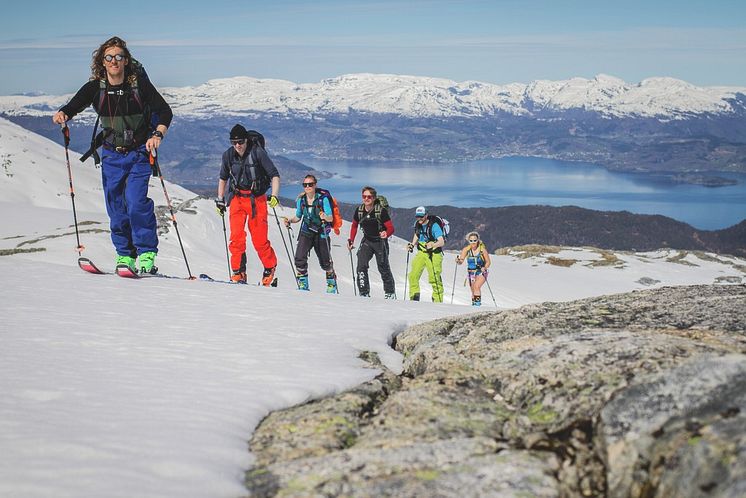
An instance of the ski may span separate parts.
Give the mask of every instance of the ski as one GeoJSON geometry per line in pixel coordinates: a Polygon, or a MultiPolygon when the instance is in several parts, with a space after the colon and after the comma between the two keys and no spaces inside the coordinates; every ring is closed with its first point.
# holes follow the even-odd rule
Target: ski
{"type": "MultiPolygon", "coordinates": [[[[201,273],[203,274],[199,274],[198,279],[202,281],[217,283],[227,284],[234,285],[237,283],[232,281],[226,280],[222,280],[216,279],[208,275],[209,274],[201,273]]],[[[241,283],[239,284],[241,285],[245,285],[245,282],[241,283]]]]}
{"type": "Polygon", "coordinates": [[[89,259],[81,256],[78,260],[78,264],[81,269],[89,273],[96,274],[106,274],[108,273],[101,270],[89,259]]]}
{"type": "Polygon", "coordinates": [[[228,280],[222,280],[213,278],[207,274],[203,273],[199,275],[198,279],[203,281],[210,282],[227,284],[236,285],[236,284],[241,285],[246,285],[246,282],[235,282],[228,280]]]}
{"type": "Polygon", "coordinates": [[[119,264],[116,268],[116,274],[121,277],[126,278],[133,278],[137,279],[141,278],[140,274],[139,274],[132,268],[126,265],[119,264]]]}
{"type": "MultiPolygon", "coordinates": [[[[130,278],[137,279],[147,277],[154,277],[174,279],[185,280],[191,280],[186,277],[180,277],[168,275],[162,273],[148,274],[140,274],[136,272],[131,268],[125,265],[119,265],[116,269],[116,275],[125,278],[130,278]]],[[[87,273],[105,275],[112,275],[112,273],[106,272],[100,269],[89,259],[81,256],[78,260],[79,267],[87,273]]],[[[223,280],[215,279],[203,273],[199,275],[198,280],[209,282],[228,284],[235,284],[234,282],[223,280]]],[[[274,284],[276,285],[276,278],[274,284]]]]}

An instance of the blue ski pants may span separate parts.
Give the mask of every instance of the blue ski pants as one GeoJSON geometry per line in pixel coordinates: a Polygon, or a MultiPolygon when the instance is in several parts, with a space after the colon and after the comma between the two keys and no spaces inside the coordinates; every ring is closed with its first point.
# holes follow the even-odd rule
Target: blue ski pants
{"type": "Polygon", "coordinates": [[[124,154],[104,148],[102,156],[102,177],[106,208],[110,221],[111,238],[118,255],[135,257],[146,252],[157,252],[158,241],[156,217],[154,211],[154,203],[148,196],[148,183],[152,171],[144,145],[137,149],[124,154]]]}

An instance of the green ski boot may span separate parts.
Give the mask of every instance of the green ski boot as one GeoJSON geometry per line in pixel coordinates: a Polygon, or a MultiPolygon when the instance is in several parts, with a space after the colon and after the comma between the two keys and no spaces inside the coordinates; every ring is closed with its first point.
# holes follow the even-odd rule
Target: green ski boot
{"type": "Polygon", "coordinates": [[[150,251],[139,255],[140,269],[140,274],[153,274],[157,273],[157,268],[154,264],[156,255],[156,252],[150,251]]]}

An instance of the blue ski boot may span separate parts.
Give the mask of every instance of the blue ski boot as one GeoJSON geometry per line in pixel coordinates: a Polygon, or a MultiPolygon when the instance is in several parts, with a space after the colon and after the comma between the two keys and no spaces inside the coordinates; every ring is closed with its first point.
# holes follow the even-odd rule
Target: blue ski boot
{"type": "Polygon", "coordinates": [[[311,290],[309,288],[309,284],[308,275],[303,275],[297,274],[296,277],[298,285],[299,290],[307,291],[311,290]]]}
{"type": "Polygon", "coordinates": [[[336,277],[334,271],[326,273],[327,282],[327,286],[326,293],[337,294],[338,292],[336,277]]]}

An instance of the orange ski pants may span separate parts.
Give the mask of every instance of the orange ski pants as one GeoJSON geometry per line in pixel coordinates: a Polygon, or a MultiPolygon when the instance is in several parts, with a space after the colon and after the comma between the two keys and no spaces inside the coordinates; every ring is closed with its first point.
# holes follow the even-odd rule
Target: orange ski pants
{"type": "Polygon", "coordinates": [[[246,271],[244,255],[246,250],[246,233],[245,228],[247,224],[253,245],[264,268],[274,268],[277,264],[277,257],[268,239],[268,212],[266,195],[251,197],[245,197],[236,195],[231,201],[229,209],[230,225],[230,242],[229,247],[231,255],[230,261],[232,269],[246,271]]]}

